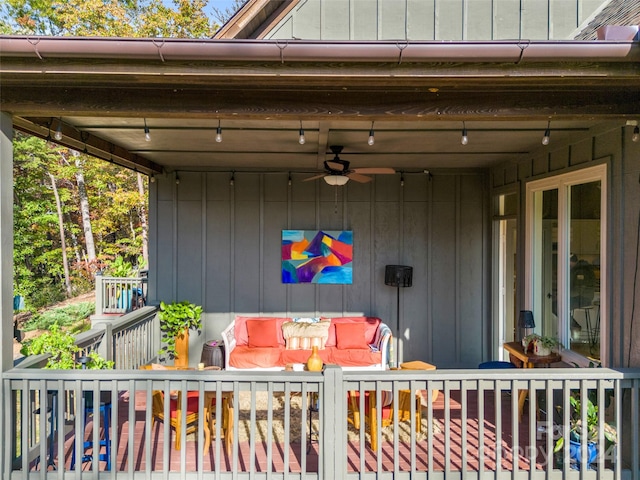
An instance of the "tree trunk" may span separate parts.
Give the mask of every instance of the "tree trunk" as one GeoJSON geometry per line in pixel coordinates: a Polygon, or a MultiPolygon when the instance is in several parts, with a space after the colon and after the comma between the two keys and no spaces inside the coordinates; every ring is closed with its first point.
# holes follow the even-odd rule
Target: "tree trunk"
{"type": "Polygon", "coordinates": [[[90,213],[90,208],[86,190],[82,163],[78,155],[75,159],[75,164],[77,169],[75,174],[77,183],[84,234],[87,255],[87,259],[90,264],[96,261],[96,257],[95,244],[91,226],[90,213]]]}
{"type": "Polygon", "coordinates": [[[142,232],[142,251],[144,263],[146,268],[148,268],[148,229],[146,207],[145,196],[145,192],[142,174],[138,172],[137,175],[138,191],[141,198],[139,210],[140,220],[142,232]]]}
{"type": "Polygon", "coordinates": [[[59,229],[61,244],[63,266],[65,281],[65,286],[67,297],[71,297],[72,292],[71,287],[70,276],[67,257],[63,218],[61,203],[56,183],[55,178],[50,172],[48,174],[50,178],[56,203],[57,213],[58,215],[59,229]]]}

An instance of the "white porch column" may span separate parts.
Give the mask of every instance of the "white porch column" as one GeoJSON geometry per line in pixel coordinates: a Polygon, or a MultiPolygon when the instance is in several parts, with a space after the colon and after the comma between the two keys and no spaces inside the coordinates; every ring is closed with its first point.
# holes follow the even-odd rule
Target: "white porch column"
{"type": "Polygon", "coordinates": [[[12,118],[8,113],[0,112],[0,331],[1,371],[6,371],[13,367],[13,174],[12,170],[13,156],[12,140],[13,136],[12,118]]]}

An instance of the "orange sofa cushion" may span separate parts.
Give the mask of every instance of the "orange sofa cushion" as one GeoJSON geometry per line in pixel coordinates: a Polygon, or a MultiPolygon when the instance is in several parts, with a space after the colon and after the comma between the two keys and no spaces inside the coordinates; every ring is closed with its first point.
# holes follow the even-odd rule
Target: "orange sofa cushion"
{"type": "Polygon", "coordinates": [[[326,345],[328,347],[337,346],[336,328],[336,324],[343,323],[361,323],[365,325],[364,332],[364,339],[366,344],[372,344],[374,340],[376,332],[381,321],[378,317],[374,317],[355,316],[357,317],[336,317],[331,319],[331,325],[329,331],[329,336],[326,345]]]}
{"type": "Polygon", "coordinates": [[[382,352],[373,352],[368,349],[358,349],[342,350],[335,347],[331,347],[330,350],[330,363],[348,367],[355,366],[366,366],[376,364],[380,364],[382,360],[382,352]]]}
{"type": "Polygon", "coordinates": [[[284,338],[282,332],[282,324],[291,319],[279,317],[256,317],[236,316],[234,327],[234,335],[237,346],[247,346],[249,343],[249,337],[247,327],[247,321],[260,320],[276,320],[276,332],[278,336],[278,344],[284,346],[285,344],[284,338]]]}
{"type": "Polygon", "coordinates": [[[368,344],[365,340],[365,323],[337,323],[335,325],[337,348],[341,350],[352,349],[369,349],[368,344]]]}
{"type": "Polygon", "coordinates": [[[281,354],[284,350],[283,345],[276,348],[264,347],[250,347],[246,346],[236,346],[229,358],[229,362],[231,366],[239,369],[254,368],[268,368],[278,366],[284,366],[284,364],[281,365],[281,354]]]}
{"type": "Polygon", "coordinates": [[[272,319],[257,319],[247,320],[246,324],[248,336],[248,347],[279,347],[278,325],[277,318],[272,319]]]}

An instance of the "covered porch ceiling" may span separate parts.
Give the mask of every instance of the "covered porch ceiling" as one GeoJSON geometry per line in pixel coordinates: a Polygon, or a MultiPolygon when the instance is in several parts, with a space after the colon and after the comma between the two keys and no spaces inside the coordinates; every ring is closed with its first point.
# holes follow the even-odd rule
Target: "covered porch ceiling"
{"type": "Polygon", "coordinates": [[[60,125],[62,138],[58,143],[148,174],[191,170],[316,172],[331,156],[330,145],[344,145],[342,158],[351,162],[351,167],[391,167],[404,172],[446,168],[487,168],[506,161],[515,161],[587,136],[593,129],[632,125],[640,119],[640,75],[638,42],[529,42],[526,46],[519,42],[428,42],[400,45],[396,42],[298,42],[294,45],[275,41],[199,41],[139,39],[104,39],[0,37],[0,97],[2,110],[12,113],[16,129],[45,138],[53,138],[60,125]],[[548,125],[551,133],[548,147],[540,143],[548,125]],[[468,145],[460,144],[463,127],[467,129],[468,145]],[[375,145],[366,143],[373,125],[375,145]],[[302,145],[298,142],[301,127],[307,141],[302,145]],[[215,140],[218,125],[222,131],[222,143],[215,140]],[[145,140],[145,122],[152,140],[145,140]]]}

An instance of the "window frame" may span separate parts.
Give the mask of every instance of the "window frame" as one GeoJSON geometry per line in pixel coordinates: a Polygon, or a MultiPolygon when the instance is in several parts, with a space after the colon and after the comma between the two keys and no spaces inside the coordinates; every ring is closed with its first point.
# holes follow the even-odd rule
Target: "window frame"
{"type": "Polygon", "coordinates": [[[587,367],[591,360],[569,349],[570,336],[569,325],[569,287],[570,269],[569,265],[570,247],[570,201],[569,188],[575,185],[596,181],[601,181],[600,214],[600,267],[601,271],[600,282],[600,363],[605,365],[608,357],[609,346],[607,340],[609,336],[609,303],[608,260],[607,255],[608,247],[608,187],[609,169],[607,161],[593,166],[527,182],[525,200],[526,204],[525,251],[525,309],[534,311],[534,318],[541,318],[534,299],[534,256],[535,214],[534,194],[553,189],[558,189],[558,284],[557,307],[559,340],[563,344],[562,357],[565,362],[587,367]]]}

